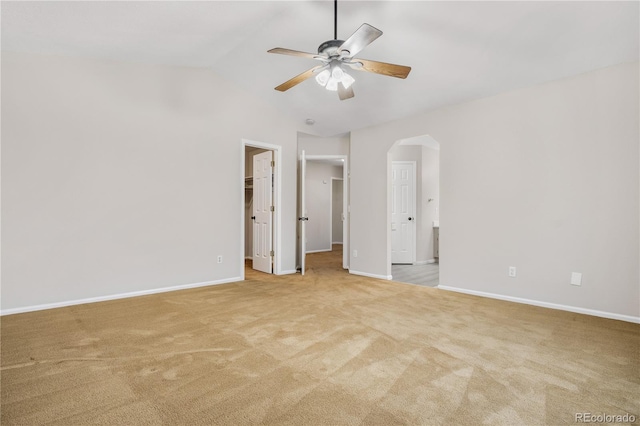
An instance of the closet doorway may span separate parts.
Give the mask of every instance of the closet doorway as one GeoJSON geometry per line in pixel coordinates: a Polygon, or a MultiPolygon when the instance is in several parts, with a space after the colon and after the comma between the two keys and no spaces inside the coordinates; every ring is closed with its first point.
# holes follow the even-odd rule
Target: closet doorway
{"type": "Polygon", "coordinates": [[[277,207],[280,203],[279,179],[280,173],[279,161],[280,155],[280,147],[268,144],[243,140],[242,151],[243,188],[244,200],[241,217],[242,221],[242,256],[241,275],[244,279],[244,268],[249,267],[259,272],[279,274],[280,270],[280,254],[279,245],[280,213],[277,207]]]}

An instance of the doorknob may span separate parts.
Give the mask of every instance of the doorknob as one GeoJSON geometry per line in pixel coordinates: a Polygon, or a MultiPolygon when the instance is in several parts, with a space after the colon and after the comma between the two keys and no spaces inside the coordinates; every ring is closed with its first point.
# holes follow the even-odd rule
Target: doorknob
{"type": "Polygon", "coordinates": [[[252,216],[251,219],[254,220],[256,219],[256,216],[252,216]]]}
{"type": "Polygon", "coordinates": [[[307,221],[310,219],[307,217],[299,217],[298,220],[301,221],[307,221]]]}
{"type": "Polygon", "coordinates": [[[413,217],[409,217],[408,220],[411,221],[413,220],[413,217]]]}

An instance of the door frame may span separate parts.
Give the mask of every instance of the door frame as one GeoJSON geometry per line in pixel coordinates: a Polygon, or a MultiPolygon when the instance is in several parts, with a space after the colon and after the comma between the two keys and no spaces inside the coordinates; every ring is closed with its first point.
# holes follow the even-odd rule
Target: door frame
{"type": "Polygon", "coordinates": [[[305,276],[306,262],[306,222],[308,218],[306,215],[306,201],[305,197],[306,193],[306,155],[305,150],[301,150],[299,158],[299,194],[298,205],[299,213],[298,211],[299,252],[299,268],[302,276],[305,276]]]}
{"type": "Polygon", "coordinates": [[[282,196],[281,185],[282,167],[281,154],[282,146],[245,139],[241,139],[241,148],[240,165],[241,175],[239,180],[240,208],[240,259],[239,264],[241,281],[245,279],[245,203],[244,191],[246,169],[245,171],[246,151],[246,147],[258,148],[273,151],[273,160],[275,161],[274,174],[273,197],[275,210],[274,213],[272,235],[272,240],[274,255],[273,274],[278,275],[282,275],[282,252],[281,248],[282,212],[282,196]]]}
{"type": "Polygon", "coordinates": [[[324,160],[343,160],[343,208],[345,219],[343,222],[343,260],[342,265],[343,269],[349,269],[349,231],[350,207],[348,203],[349,197],[349,166],[348,155],[305,155],[305,161],[324,160]]]}
{"type": "MultiPolygon", "coordinates": [[[[413,218],[414,216],[413,225],[413,230],[411,238],[412,252],[411,264],[415,264],[417,257],[417,209],[417,161],[411,160],[391,160],[391,171],[393,171],[393,165],[411,165],[413,168],[413,193],[411,194],[413,198],[413,218]]],[[[390,240],[390,263],[393,264],[392,252],[393,248],[392,244],[392,240],[390,240]]],[[[388,229],[391,230],[391,214],[389,214],[389,218],[388,229]]],[[[392,175],[390,175],[389,183],[392,187],[392,175]]],[[[393,202],[389,194],[389,206],[393,202]]]]}
{"type": "Polygon", "coordinates": [[[342,234],[343,245],[344,245],[345,235],[345,230],[344,223],[346,219],[344,199],[344,178],[331,177],[331,183],[329,203],[329,234],[330,250],[332,250],[333,242],[333,189],[333,181],[342,181],[343,193],[343,208],[342,215],[343,219],[342,221],[343,225],[342,234]]]}

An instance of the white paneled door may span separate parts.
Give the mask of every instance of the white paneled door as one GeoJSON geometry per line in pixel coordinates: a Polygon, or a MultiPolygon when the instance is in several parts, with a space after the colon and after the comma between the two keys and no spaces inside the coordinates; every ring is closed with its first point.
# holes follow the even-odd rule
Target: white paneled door
{"type": "Polygon", "coordinates": [[[415,210],[415,189],[416,185],[415,172],[416,167],[415,162],[410,162],[394,161],[392,164],[392,188],[391,211],[391,233],[392,251],[391,255],[392,263],[397,264],[410,264],[415,262],[415,235],[416,231],[415,210]]]}
{"type": "Polygon", "coordinates": [[[268,273],[272,273],[273,269],[273,247],[272,243],[273,217],[273,151],[267,151],[253,156],[253,191],[254,195],[253,206],[253,269],[268,273]]]}
{"type": "Polygon", "coordinates": [[[300,260],[301,274],[305,275],[306,246],[306,223],[308,220],[306,207],[305,192],[306,170],[306,158],[305,151],[303,150],[300,157],[300,186],[299,211],[300,215],[298,219],[300,223],[300,260]]]}

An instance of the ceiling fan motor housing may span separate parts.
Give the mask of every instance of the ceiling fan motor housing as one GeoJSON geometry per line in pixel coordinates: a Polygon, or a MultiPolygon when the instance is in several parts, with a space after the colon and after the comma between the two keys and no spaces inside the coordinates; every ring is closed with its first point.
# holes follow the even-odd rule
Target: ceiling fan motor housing
{"type": "Polygon", "coordinates": [[[318,54],[325,54],[329,57],[338,55],[337,51],[344,42],[343,40],[330,40],[322,43],[318,48],[318,54]]]}

